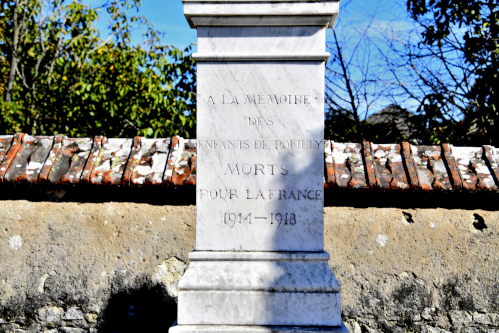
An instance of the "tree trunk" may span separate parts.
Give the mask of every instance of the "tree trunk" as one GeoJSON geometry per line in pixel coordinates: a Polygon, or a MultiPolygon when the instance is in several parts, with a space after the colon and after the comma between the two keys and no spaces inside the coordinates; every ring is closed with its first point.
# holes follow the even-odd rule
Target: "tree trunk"
{"type": "Polygon", "coordinates": [[[16,72],[18,60],[18,54],[19,32],[21,27],[19,25],[18,18],[19,0],[16,0],[15,5],[13,16],[14,33],[13,38],[13,42],[11,48],[11,63],[9,77],[6,90],[6,94],[5,98],[6,102],[12,102],[12,92],[14,81],[16,76],[16,72]]]}

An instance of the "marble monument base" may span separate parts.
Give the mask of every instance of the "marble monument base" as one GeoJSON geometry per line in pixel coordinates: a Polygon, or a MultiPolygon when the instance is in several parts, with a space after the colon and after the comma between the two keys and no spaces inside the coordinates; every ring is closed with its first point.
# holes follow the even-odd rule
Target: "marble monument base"
{"type": "Polygon", "coordinates": [[[304,333],[311,332],[334,333],[348,333],[348,330],[342,321],[340,327],[332,327],[288,326],[243,326],[221,325],[175,325],[171,327],[169,332],[180,333],[195,333],[199,332],[214,333],[288,333],[304,333]]]}
{"type": "Polygon", "coordinates": [[[185,332],[296,332],[318,331],[323,332],[343,332],[341,317],[340,285],[328,266],[329,255],[325,252],[230,252],[196,251],[189,255],[191,263],[179,284],[178,307],[178,325],[169,330],[174,333],[185,332]]]}

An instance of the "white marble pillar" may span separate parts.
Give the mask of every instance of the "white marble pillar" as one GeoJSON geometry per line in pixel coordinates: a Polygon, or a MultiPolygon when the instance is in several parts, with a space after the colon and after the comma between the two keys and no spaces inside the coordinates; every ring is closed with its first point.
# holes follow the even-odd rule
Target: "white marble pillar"
{"type": "Polygon", "coordinates": [[[198,30],[197,77],[197,207],[196,250],[190,254],[190,265],[179,285],[177,325],[169,332],[305,332],[310,331],[347,332],[341,320],[340,286],[328,266],[329,255],[324,250],[323,232],[324,86],[325,63],[329,55],[325,50],[325,32],[333,23],[338,11],[339,1],[323,0],[183,0],[185,14],[191,26],[198,30]]]}

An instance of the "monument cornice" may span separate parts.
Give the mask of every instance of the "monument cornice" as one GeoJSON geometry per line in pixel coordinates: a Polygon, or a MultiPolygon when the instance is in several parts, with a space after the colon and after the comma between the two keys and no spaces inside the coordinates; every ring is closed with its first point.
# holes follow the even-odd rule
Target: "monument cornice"
{"type": "Polygon", "coordinates": [[[199,1],[201,0],[183,0],[184,6],[184,13],[191,27],[196,28],[202,26],[304,26],[316,25],[332,27],[339,11],[339,5],[340,1],[328,0],[317,1],[305,0],[289,0],[285,1],[271,0],[246,0],[242,1],[234,0],[229,1],[223,0],[199,1]]]}
{"type": "Polygon", "coordinates": [[[327,61],[331,55],[327,52],[312,54],[205,54],[197,53],[193,54],[193,58],[197,61],[223,61],[227,62],[250,61],[327,61]]]}

